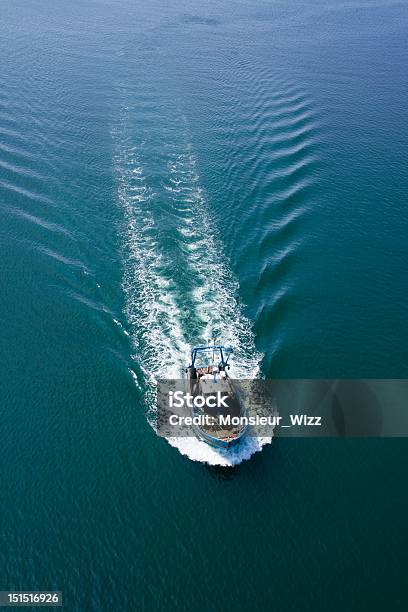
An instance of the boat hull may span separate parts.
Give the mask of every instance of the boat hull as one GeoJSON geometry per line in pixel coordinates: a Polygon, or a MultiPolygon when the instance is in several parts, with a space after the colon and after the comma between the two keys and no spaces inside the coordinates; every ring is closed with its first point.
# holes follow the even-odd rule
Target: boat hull
{"type": "Polygon", "coordinates": [[[244,430],[237,436],[228,440],[223,439],[213,436],[198,426],[194,427],[197,437],[208,444],[215,448],[225,449],[226,450],[230,449],[239,445],[246,432],[246,429],[244,430]]]}

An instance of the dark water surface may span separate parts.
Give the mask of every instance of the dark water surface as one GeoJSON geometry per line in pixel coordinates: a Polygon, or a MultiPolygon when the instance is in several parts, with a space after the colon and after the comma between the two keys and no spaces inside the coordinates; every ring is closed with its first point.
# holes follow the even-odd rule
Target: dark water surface
{"type": "Polygon", "coordinates": [[[228,458],[195,441],[167,443],[149,426],[154,416],[149,390],[151,377],[177,375],[190,345],[215,333],[235,347],[237,374],[288,377],[408,378],[407,265],[408,112],[407,107],[408,7],[405,1],[237,1],[171,2],[13,0],[0,6],[0,156],[1,344],[0,545],[1,589],[62,589],[67,610],[219,610],[252,608],[282,610],[406,610],[407,524],[407,443],[403,440],[304,440],[252,441],[228,458]]]}

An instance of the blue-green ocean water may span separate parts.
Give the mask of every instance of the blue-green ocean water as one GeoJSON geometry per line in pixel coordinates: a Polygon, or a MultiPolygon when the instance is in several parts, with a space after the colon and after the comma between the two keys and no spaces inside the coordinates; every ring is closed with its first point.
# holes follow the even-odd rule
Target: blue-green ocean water
{"type": "Polygon", "coordinates": [[[185,1],[140,3],[129,0],[2,0],[0,7],[0,170],[1,340],[0,547],[1,589],[62,589],[67,610],[384,610],[407,610],[407,443],[403,440],[279,440],[267,445],[252,440],[231,457],[222,456],[196,441],[170,443],[155,435],[153,406],[149,393],[151,377],[177,374],[190,344],[216,332],[235,347],[238,374],[289,377],[408,377],[407,319],[408,5],[391,0],[185,1]]]}

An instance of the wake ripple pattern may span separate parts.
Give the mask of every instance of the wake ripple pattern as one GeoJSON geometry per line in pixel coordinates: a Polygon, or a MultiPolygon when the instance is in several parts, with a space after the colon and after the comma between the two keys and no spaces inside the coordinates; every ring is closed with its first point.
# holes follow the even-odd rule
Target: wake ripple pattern
{"type": "MultiPolygon", "coordinates": [[[[223,343],[233,347],[235,355],[231,376],[249,378],[258,375],[261,356],[256,350],[250,321],[244,316],[238,297],[238,284],[230,270],[210,215],[210,208],[205,191],[201,185],[196,159],[188,135],[185,119],[180,118],[172,133],[179,135],[162,143],[162,155],[158,164],[149,163],[141,145],[134,142],[126,118],[112,130],[114,145],[114,167],[117,184],[118,201],[123,211],[124,276],[123,287],[126,298],[126,314],[135,350],[134,358],[140,370],[139,383],[147,389],[145,394],[149,421],[154,427],[155,419],[155,379],[160,378],[179,378],[189,358],[191,344],[205,343],[216,335],[223,343]]],[[[216,465],[234,465],[249,457],[271,439],[247,438],[238,448],[227,452],[211,448],[201,441],[185,438],[173,438],[168,441],[192,459],[216,465]]]]}
{"type": "Polygon", "coordinates": [[[264,66],[251,57],[240,57],[232,53],[228,60],[229,69],[213,74],[218,90],[225,93],[214,98],[212,137],[218,145],[220,164],[223,169],[223,188],[240,209],[240,221],[236,222],[236,209],[229,209],[231,230],[226,240],[229,252],[236,243],[240,245],[233,263],[247,281],[247,294],[253,296],[249,304],[253,314],[254,328],[259,335],[258,345],[265,353],[261,370],[269,377],[282,367],[290,345],[295,346],[297,341],[295,334],[296,326],[287,321],[295,321],[297,307],[309,293],[304,279],[307,273],[307,253],[314,238],[316,210],[325,205],[320,186],[324,171],[325,119],[321,109],[310,94],[308,87],[288,74],[283,74],[273,66],[264,66]]]}

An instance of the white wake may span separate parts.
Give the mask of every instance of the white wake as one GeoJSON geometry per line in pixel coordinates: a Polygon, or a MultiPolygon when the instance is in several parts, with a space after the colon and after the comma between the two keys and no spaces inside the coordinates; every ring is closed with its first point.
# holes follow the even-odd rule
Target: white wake
{"type": "MultiPolygon", "coordinates": [[[[209,215],[206,195],[200,184],[196,161],[186,133],[174,143],[169,143],[166,149],[166,158],[159,177],[151,177],[144,169],[142,147],[134,144],[127,131],[125,121],[112,132],[114,144],[114,168],[117,184],[118,200],[123,211],[124,221],[122,233],[125,260],[123,285],[126,301],[125,313],[130,327],[135,352],[134,357],[144,374],[149,423],[155,425],[155,379],[160,378],[180,378],[189,359],[190,347],[198,342],[205,342],[216,334],[221,341],[235,349],[231,375],[238,378],[252,378],[258,374],[261,355],[256,351],[250,322],[244,315],[238,297],[238,285],[230,270],[209,215]],[[173,252],[169,254],[165,238],[162,234],[163,219],[158,201],[172,223],[180,266],[189,283],[189,295],[179,287],[173,252]],[[185,337],[188,329],[194,337],[185,337]],[[186,300],[188,308],[183,307],[186,300]]],[[[247,438],[231,450],[214,449],[205,443],[193,438],[168,438],[169,443],[191,459],[214,465],[232,466],[240,463],[262,448],[271,438],[247,438]]]]}

